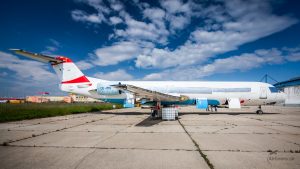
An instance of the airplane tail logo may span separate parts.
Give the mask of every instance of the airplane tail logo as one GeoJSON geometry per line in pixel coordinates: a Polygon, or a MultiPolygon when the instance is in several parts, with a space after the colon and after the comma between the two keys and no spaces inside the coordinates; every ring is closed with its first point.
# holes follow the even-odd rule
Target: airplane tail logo
{"type": "Polygon", "coordinates": [[[63,62],[58,64],[54,63],[52,65],[56,73],[59,77],[61,81],[61,84],[65,84],[90,83],[90,82],[88,79],[81,71],[73,62],[72,60],[66,57],[60,56],[58,56],[54,59],[60,60],[63,62]]]}

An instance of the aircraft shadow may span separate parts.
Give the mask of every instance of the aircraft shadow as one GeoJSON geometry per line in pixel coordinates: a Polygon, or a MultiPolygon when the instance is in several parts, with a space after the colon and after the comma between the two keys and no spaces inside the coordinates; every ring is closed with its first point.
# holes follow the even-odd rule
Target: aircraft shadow
{"type": "Polygon", "coordinates": [[[125,115],[149,115],[149,116],[142,121],[135,125],[136,126],[146,127],[149,126],[149,127],[157,124],[163,121],[160,119],[153,119],[150,115],[152,113],[148,112],[118,112],[120,113],[114,112],[116,113],[112,112],[90,112],[96,114],[101,114],[118,115],[122,115],[120,116],[125,115]]]}
{"type": "Polygon", "coordinates": [[[104,112],[98,111],[100,112],[92,112],[90,113],[99,114],[105,114],[120,115],[150,115],[150,112],[104,112]]]}
{"type": "MultiPolygon", "coordinates": [[[[251,115],[255,114],[256,116],[256,112],[181,112],[180,111],[179,116],[191,114],[204,115],[212,115],[216,114],[231,115],[251,115]]],[[[261,115],[268,115],[281,114],[279,113],[269,113],[265,112],[261,115]]]]}
{"type": "Polygon", "coordinates": [[[163,121],[160,119],[152,119],[152,117],[150,116],[148,117],[142,121],[135,125],[136,126],[145,127],[149,127],[157,124],[163,121]]]}
{"type": "MultiPolygon", "coordinates": [[[[141,127],[150,127],[154,125],[158,124],[164,120],[158,119],[154,119],[150,116],[150,112],[93,112],[91,113],[100,114],[106,114],[121,115],[119,116],[126,115],[149,115],[148,117],[141,121],[137,124],[134,126],[141,127]]],[[[256,113],[254,112],[179,112],[179,117],[185,115],[192,115],[190,114],[197,115],[221,115],[234,115],[232,116],[239,115],[256,115],[256,113]]],[[[281,114],[279,113],[270,113],[266,112],[262,115],[268,115],[281,114]]]]}

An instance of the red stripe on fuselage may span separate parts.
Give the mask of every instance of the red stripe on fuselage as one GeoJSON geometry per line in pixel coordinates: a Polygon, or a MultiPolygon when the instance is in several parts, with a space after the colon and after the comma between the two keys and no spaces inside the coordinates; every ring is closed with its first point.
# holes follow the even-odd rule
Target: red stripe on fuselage
{"type": "Polygon", "coordinates": [[[83,76],[79,77],[75,79],[67,81],[60,82],[63,84],[74,83],[78,83],[91,82],[85,77],[87,76],[83,76]]]}

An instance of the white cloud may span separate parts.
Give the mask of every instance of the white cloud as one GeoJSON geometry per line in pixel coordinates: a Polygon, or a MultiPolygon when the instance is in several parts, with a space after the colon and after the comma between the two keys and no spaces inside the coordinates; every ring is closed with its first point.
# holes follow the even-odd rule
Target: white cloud
{"type": "Polygon", "coordinates": [[[199,8],[200,5],[196,4],[191,1],[187,1],[185,4],[182,0],[161,0],[160,3],[163,8],[167,11],[166,16],[166,21],[168,21],[169,25],[169,29],[170,29],[172,33],[174,33],[178,30],[181,30],[185,28],[191,21],[192,16],[196,14],[197,12],[195,9],[199,8]]]}
{"type": "MultiPolygon", "coordinates": [[[[172,77],[173,72],[187,74],[194,69],[209,74],[210,70],[215,73],[214,68],[218,66],[218,62],[231,62],[231,60],[215,60],[213,67],[207,64],[219,55],[231,51],[236,50],[242,45],[262,38],[283,30],[298,22],[299,21],[290,16],[281,16],[272,13],[271,1],[267,1],[251,0],[247,1],[239,0],[198,3],[191,0],[186,1],[180,0],[161,0],[159,5],[155,6],[151,4],[138,2],[133,3],[142,15],[142,18],[136,17],[130,15],[131,11],[125,7],[121,1],[114,0],[109,3],[104,3],[100,0],[81,0],[85,3],[94,8],[97,12],[89,14],[80,10],[74,10],[73,12],[80,11],[77,20],[92,23],[100,24],[105,23],[114,26],[114,33],[109,36],[109,40],[116,40],[112,45],[96,49],[94,53],[95,65],[103,66],[114,65],[127,60],[135,60],[135,67],[151,69],[163,69],[163,71],[146,76],[145,79],[160,79],[172,77]],[[188,38],[183,44],[172,49],[167,47],[171,36],[173,40],[180,36],[181,31],[190,33],[188,38]],[[193,18],[193,25],[192,30],[185,30],[192,20],[193,18]],[[98,16],[99,20],[88,18],[92,15],[98,16]]],[[[240,56],[235,59],[243,58],[243,60],[249,59],[249,70],[253,66],[251,63],[256,63],[260,65],[260,60],[266,61],[267,57],[261,57],[266,50],[253,52],[252,56],[240,56]]],[[[283,60],[287,61],[299,61],[298,56],[294,52],[283,60]]],[[[283,62],[280,53],[275,60],[279,63],[283,62]]],[[[190,77],[183,75],[182,79],[190,77]]],[[[235,70],[242,70],[242,68],[236,68],[235,70]]],[[[201,78],[197,73],[196,77],[201,78]]],[[[272,59],[270,62],[275,64],[272,59]]],[[[275,57],[275,53],[271,54],[275,57]]],[[[174,76],[174,79],[179,77],[174,76]]]]}
{"type": "Polygon", "coordinates": [[[166,29],[165,26],[165,19],[166,15],[165,11],[159,8],[145,8],[147,9],[143,10],[143,14],[144,18],[147,18],[158,27],[161,29],[166,29]]]}
{"type": "Polygon", "coordinates": [[[300,46],[294,48],[284,47],[282,49],[283,51],[292,52],[290,53],[296,52],[300,52],[300,46]]]}
{"type": "Polygon", "coordinates": [[[95,77],[106,80],[132,80],[133,78],[133,76],[128,73],[124,70],[123,69],[119,69],[116,71],[107,73],[99,72],[93,75],[95,76],[95,77]]]}
{"type": "Polygon", "coordinates": [[[186,27],[190,22],[190,17],[180,16],[173,16],[169,19],[171,20],[170,25],[171,28],[176,30],[177,29],[181,30],[182,29],[186,27]]]}
{"type": "Polygon", "coordinates": [[[115,0],[111,0],[110,2],[110,6],[113,10],[118,11],[119,11],[123,10],[124,6],[120,1],[115,0]]]}
{"type": "MultiPolygon", "coordinates": [[[[136,60],[136,66],[144,68],[165,68],[177,66],[186,66],[205,63],[209,59],[219,54],[237,49],[241,45],[261,38],[282,30],[298,22],[296,19],[285,16],[278,16],[270,13],[268,4],[264,2],[260,5],[244,1],[239,1],[239,8],[227,8],[223,11],[218,13],[211,13],[215,10],[204,11],[203,13],[211,17],[210,20],[215,20],[211,23],[217,22],[218,23],[213,30],[207,30],[207,25],[204,27],[198,27],[198,29],[191,33],[190,37],[185,44],[172,51],[168,49],[153,49],[149,56],[139,55],[136,60]],[[218,22],[219,18],[219,15],[224,15],[225,12],[231,17],[230,21],[226,19],[221,20],[227,22],[218,22]],[[220,29],[215,30],[216,28],[220,29]]],[[[233,3],[237,3],[237,1],[226,1],[227,4],[233,3]]],[[[174,6],[172,11],[177,11],[177,5],[174,6]]]]}
{"type": "Polygon", "coordinates": [[[166,14],[164,10],[159,8],[146,8],[143,12],[144,17],[146,17],[150,19],[154,22],[155,22],[157,18],[159,21],[163,19],[164,19],[166,14]]]}
{"type": "Polygon", "coordinates": [[[124,10],[124,6],[122,2],[117,0],[112,0],[106,3],[102,0],[77,0],[78,2],[83,3],[88,5],[96,10],[96,12],[90,14],[82,10],[78,10],[78,9],[72,11],[71,14],[73,20],[88,23],[99,24],[104,23],[116,25],[115,24],[121,23],[121,21],[119,17],[115,16],[111,16],[111,13],[116,12],[120,12],[124,10]]]}
{"type": "MultiPolygon", "coordinates": [[[[246,71],[263,66],[264,65],[281,64],[287,61],[291,61],[292,56],[298,56],[300,58],[298,53],[291,53],[287,55],[283,54],[282,50],[274,48],[272,49],[263,49],[257,50],[252,53],[245,53],[238,56],[234,56],[222,59],[215,59],[212,63],[203,65],[186,67],[182,68],[178,68],[168,69],[161,72],[149,74],[142,79],[147,80],[194,80],[209,76],[214,74],[227,73],[239,71],[246,71]]],[[[297,57],[295,57],[296,59],[292,61],[297,61],[297,57]]]]}
{"type": "Polygon", "coordinates": [[[299,46],[294,48],[283,47],[282,50],[285,52],[287,52],[287,57],[285,58],[289,61],[295,62],[300,61],[300,48],[299,46]]]}
{"type": "Polygon", "coordinates": [[[119,17],[116,17],[114,16],[109,18],[110,22],[114,25],[121,23],[122,23],[123,20],[119,17]]]}
{"type": "Polygon", "coordinates": [[[78,10],[78,9],[71,11],[71,15],[73,19],[73,20],[88,23],[99,24],[103,22],[107,22],[107,18],[104,16],[111,13],[111,10],[106,6],[102,0],[77,0],[78,2],[86,4],[90,6],[96,10],[98,12],[90,14],[82,10],[78,10]]]}
{"type": "Polygon", "coordinates": [[[110,65],[114,65],[126,60],[129,60],[136,57],[142,50],[137,44],[130,42],[122,42],[114,44],[111,46],[105,47],[95,50],[95,55],[96,59],[94,62],[95,65],[105,66],[110,65]]]}
{"type": "Polygon", "coordinates": [[[300,61],[300,52],[296,52],[298,53],[293,53],[288,56],[287,55],[287,60],[290,61],[291,61],[295,62],[300,61]]]}
{"type": "Polygon", "coordinates": [[[155,48],[147,55],[146,56],[142,54],[137,57],[136,62],[136,67],[147,68],[159,68],[163,69],[173,67],[183,67],[192,65],[205,63],[207,60],[215,54],[224,52],[227,44],[225,43],[220,42],[220,44],[204,44],[200,45],[194,44],[186,44],[172,51],[166,48],[167,49],[161,49],[155,48]]]}
{"type": "Polygon", "coordinates": [[[86,70],[90,69],[94,67],[94,65],[88,61],[82,60],[80,61],[79,61],[75,63],[78,67],[80,70],[86,70]]]}
{"type": "Polygon", "coordinates": [[[163,25],[157,25],[153,23],[148,23],[140,21],[138,21],[127,15],[125,17],[125,21],[126,27],[123,31],[123,29],[116,29],[115,32],[115,36],[117,37],[121,37],[126,40],[135,41],[133,42],[140,41],[151,41],[157,43],[166,43],[169,32],[165,29],[163,25]]]}
{"type": "Polygon", "coordinates": [[[101,23],[106,20],[103,14],[101,13],[96,14],[98,15],[94,14],[88,14],[85,12],[81,10],[75,10],[71,12],[71,14],[72,18],[76,21],[86,22],[97,23],[101,23]]]}
{"type": "Polygon", "coordinates": [[[149,4],[143,3],[140,7],[141,11],[145,8],[145,15],[144,17],[149,19],[152,21],[150,23],[133,19],[126,11],[123,4],[119,1],[115,0],[109,2],[109,7],[101,1],[97,0],[82,0],[78,2],[85,3],[97,10],[97,12],[89,14],[85,11],[76,9],[71,12],[71,16],[75,21],[79,21],[87,23],[99,24],[106,23],[112,25],[120,24],[124,24],[126,28],[121,28],[115,29],[114,35],[109,36],[109,38],[118,38],[122,40],[135,42],[142,41],[152,41],[152,42],[165,44],[167,41],[167,37],[169,33],[165,26],[163,18],[159,18],[165,14],[164,10],[157,8],[150,8],[149,4]],[[111,8],[114,12],[109,9],[111,8]],[[101,10],[104,9],[104,11],[101,10]]]}
{"type": "Polygon", "coordinates": [[[88,5],[92,7],[100,13],[109,14],[111,11],[105,4],[103,0],[76,0],[76,1],[87,4],[88,5]]]}
{"type": "Polygon", "coordinates": [[[48,55],[53,55],[53,52],[59,51],[57,50],[63,46],[57,41],[53,39],[49,39],[50,45],[49,45],[45,47],[46,49],[40,53],[42,53],[48,55]]]}
{"type": "Polygon", "coordinates": [[[11,95],[16,96],[23,96],[26,94],[35,94],[39,91],[48,91],[52,94],[57,94],[61,95],[62,94],[59,90],[58,85],[59,81],[57,76],[54,73],[50,72],[48,65],[40,62],[29,60],[22,60],[14,55],[0,51],[0,68],[11,71],[12,73],[7,74],[4,78],[9,77],[8,79],[4,79],[0,78],[1,83],[5,84],[5,88],[9,91],[11,95]]]}
{"type": "Polygon", "coordinates": [[[176,13],[183,12],[182,10],[183,2],[180,0],[164,0],[160,1],[162,7],[166,9],[169,13],[176,13]]]}
{"type": "Polygon", "coordinates": [[[16,73],[18,77],[23,78],[21,79],[28,78],[29,78],[35,81],[46,81],[50,78],[56,78],[55,74],[49,72],[48,67],[47,65],[43,63],[30,60],[22,60],[11,54],[3,52],[0,51],[0,68],[5,68],[16,73]]]}

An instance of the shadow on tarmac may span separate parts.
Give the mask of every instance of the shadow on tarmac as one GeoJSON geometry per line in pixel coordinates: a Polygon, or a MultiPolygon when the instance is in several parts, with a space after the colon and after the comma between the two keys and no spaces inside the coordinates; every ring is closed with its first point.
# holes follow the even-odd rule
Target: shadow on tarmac
{"type": "Polygon", "coordinates": [[[150,115],[150,112],[104,112],[98,111],[100,112],[92,112],[90,113],[99,114],[107,114],[110,115],[108,114],[115,115],[150,115]]]}
{"type": "Polygon", "coordinates": [[[157,124],[163,121],[160,119],[152,119],[152,118],[150,115],[149,117],[145,119],[134,126],[140,126],[145,127],[149,126],[149,127],[157,124]]]}
{"type": "MultiPolygon", "coordinates": [[[[229,115],[248,115],[255,114],[256,116],[256,112],[181,112],[180,111],[179,116],[191,114],[204,115],[212,115],[216,114],[229,115]]],[[[268,115],[281,114],[279,113],[267,113],[265,112],[261,115],[268,115]]]]}
{"type": "MultiPolygon", "coordinates": [[[[247,115],[256,114],[256,112],[179,112],[179,116],[192,114],[203,115],[212,115],[216,114],[231,115],[247,115]]],[[[92,112],[91,113],[100,114],[104,114],[121,115],[149,115],[152,113],[148,112],[92,112]]],[[[261,115],[268,115],[281,114],[279,113],[271,113],[265,112],[261,115]]],[[[150,119],[151,121],[151,118],[150,119]]]]}
{"type": "MultiPolygon", "coordinates": [[[[150,112],[91,112],[95,114],[99,114],[118,115],[134,115],[149,115],[147,118],[135,125],[135,126],[146,127],[150,127],[154,125],[158,124],[163,121],[160,119],[154,119],[150,116],[150,112]]],[[[256,113],[254,112],[180,112],[179,115],[180,116],[193,114],[194,115],[232,115],[234,116],[239,115],[256,115],[256,113]]],[[[262,115],[270,115],[279,114],[281,113],[265,113],[262,115]]]]}

